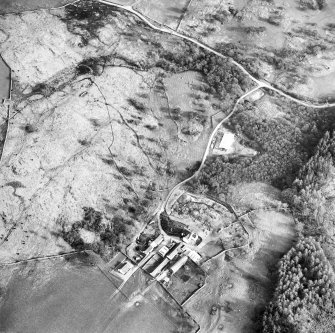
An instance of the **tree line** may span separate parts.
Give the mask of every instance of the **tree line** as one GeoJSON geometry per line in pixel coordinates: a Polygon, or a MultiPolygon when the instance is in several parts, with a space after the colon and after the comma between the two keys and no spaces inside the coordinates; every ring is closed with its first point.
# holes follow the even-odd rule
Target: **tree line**
{"type": "MultiPolygon", "coordinates": [[[[243,182],[261,181],[269,183],[281,189],[289,189],[298,175],[300,169],[314,152],[315,147],[326,129],[334,123],[334,116],[333,109],[325,110],[321,115],[315,111],[292,103],[283,103],[279,110],[286,113],[283,117],[267,118],[258,116],[257,106],[250,102],[244,101],[230,120],[225,126],[229,128],[240,138],[242,143],[256,150],[258,154],[254,157],[234,157],[215,156],[209,157],[198,178],[193,180],[189,185],[192,190],[198,193],[209,193],[216,195],[227,192],[229,186],[243,182]]],[[[281,100],[274,100],[278,103],[281,100]]]]}

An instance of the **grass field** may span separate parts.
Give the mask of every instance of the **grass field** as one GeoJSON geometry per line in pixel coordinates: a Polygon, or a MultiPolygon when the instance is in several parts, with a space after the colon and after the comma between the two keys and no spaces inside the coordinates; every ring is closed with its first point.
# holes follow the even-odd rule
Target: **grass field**
{"type": "Polygon", "coordinates": [[[167,289],[176,300],[181,304],[188,298],[198,289],[204,284],[205,278],[205,272],[191,260],[188,260],[186,264],[177,272],[173,275],[170,283],[167,289]]]}
{"type": "Polygon", "coordinates": [[[0,332],[46,333],[50,332],[65,333],[69,332],[74,333],[78,332],[90,333],[107,332],[130,333],[135,332],[142,333],[155,333],[160,326],[160,332],[164,333],[177,332],[179,327],[184,327],[183,332],[193,332],[196,327],[194,322],[181,308],[176,302],[171,301],[166,291],[154,285],[148,285],[148,278],[141,270],[137,271],[125,285],[120,292],[116,292],[116,285],[119,281],[114,281],[113,276],[100,270],[96,264],[103,268],[103,263],[98,260],[96,256],[81,254],[67,256],[39,261],[32,261],[1,267],[0,276],[0,332]]]}
{"type": "MultiPolygon", "coordinates": [[[[175,149],[170,151],[170,157],[174,162],[177,170],[184,170],[187,168],[193,167],[195,163],[201,161],[208,142],[208,139],[213,129],[209,117],[216,112],[211,105],[217,101],[211,95],[207,95],[204,91],[208,86],[204,81],[203,76],[197,72],[193,71],[187,71],[180,73],[172,74],[164,79],[164,84],[166,96],[168,100],[168,106],[174,120],[175,131],[178,142],[178,145],[174,145],[175,149]],[[174,114],[173,110],[178,110],[174,114]],[[189,132],[193,134],[184,134],[189,132]]],[[[218,113],[218,118],[223,115],[218,113]]]]}
{"type": "Polygon", "coordinates": [[[30,10],[45,9],[59,7],[63,6],[70,3],[74,2],[74,0],[50,0],[46,1],[36,0],[0,0],[0,16],[1,14],[12,13],[18,13],[24,11],[30,10]]]}
{"type": "Polygon", "coordinates": [[[0,331],[9,332],[84,332],[98,332],[101,323],[105,320],[104,315],[110,316],[111,311],[116,311],[125,298],[119,294],[110,303],[110,298],[116,290],[112,283],[108,280],[96,266],[92,266],[87,258],[78,256],[60,258],[19,264],[13,266],[1,267],[1,281],[3,293],[1,298],[0,317],[0,331]],[[104,304],[109,304],[110,310],[108,314],[103,314],[104,304]]]}

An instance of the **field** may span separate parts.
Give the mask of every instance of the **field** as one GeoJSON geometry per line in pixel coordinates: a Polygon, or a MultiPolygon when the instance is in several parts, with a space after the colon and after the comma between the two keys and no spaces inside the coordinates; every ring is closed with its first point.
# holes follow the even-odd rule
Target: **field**
{"type": "Polygon", "coordinates": [[[126,333],[139,332],[144,332],[153,333],[157,332],[157,325],[159,325],[159,330],[163,332],[173,332],[177,327],[171,322],[165,319],[163,314],[155,309],[155,308],[149,301],[144,298],[139,298],[135,301],[140,303],[140,305],[133,305],[131,309],[127,312],[123,313],[116,319],[117,323],[112,323],[107,327],[107,331],[111,332],[126,333]]]}
{"type": "Polygon", "coordinates": [[[103,268],[104,263],[98,262],[96,257],[81,255],[69,256],[38,261],[34,261],[1,267],[1,288],[3,292],[0,296],[0,331],[8,332],[12,331],[19,332],[88,332],[92,333],[109,332],[132,333],[136,326],[136,332],[143,333],[152,333],[157,332],[157,326],[161,327],[159,332],[168,333],[178,331],[178,327],[182,328],[184,332],[192,332],[196,329],[196,325],[170,297],[161,287],[154,285],[148,286],[146,277],[140,270],[127,282],[120,293],[115,287],[116,283],[110,274],[102,272],[96,265],[103,268]]]}
{"type": "Polygon", "coordinates": [[[46,1],[36,0],[0,0],[0,16],[1,14],[12,13],[17,13],[25,11],[44,9],[60,7],[70,3],[74,2],[74,0],[50,0],[46,1]]]}
{"type": "Polygon", "coordinates": [[[116,289],[96,266],[92,266],[89,258],[80,255],[39,261],[35,261],[9,266],[2,266],[1,271],[1,286],[5,293],[1,295],[0,322],[0,331],[49,332],[98,332],[101,324],[113,311],[117,311],[119,303],[125,302],[124,297],[118,293],[111,304],[110,299],[116,289]],[[104,313],[105,306],[109,306],[111,313],[104,313]]]}
{"type": "MultiPolygon", "coordinates": [[[[172,162],[177,172],[182,172],[193,167],[196,163],[201,161],[208,142],[208,139],[213,129],[210,116],[218,112],[212,106],[218,102],[213,96],[204,92],[209,87],[200,73],[192,71],[186,71],[181,73],[169,74],[163,79],[161,84],[157,83],[156,87],[151,93],[148,100],[150,106],[156,115],[167,115],[166,128],[160,130],[169,132],[171,136],[177,144],[169,142],[167,151],[166,152],[168,157],[172,162]]],[[[214,126],[224,114],[223,112],[213,119],[214,126]]]]}
{"type": "Polygon", "coordinates": [[[197,290],[205,283],[205,278],[206,276],[204,271],[192,261],[188,260],[184,266],[175,274],[172,277],[167,289],[172,296],[181,304],[193,294],[197,290]]]}

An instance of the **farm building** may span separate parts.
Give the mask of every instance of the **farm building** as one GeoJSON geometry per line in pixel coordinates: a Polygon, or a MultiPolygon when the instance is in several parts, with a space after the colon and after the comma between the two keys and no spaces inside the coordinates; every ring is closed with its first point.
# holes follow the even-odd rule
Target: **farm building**
{"type": "Polygon", "coordinates": [[[228,151],[230,151],[232,148],[233,144],[235,140],[234,134],[229,132],[225,132],[222,137],[221,141],[218,148],[221,149],[228,151]]]}
{"type": "Polygon", "coordinates": [[[150,243],[146,250],[145,250],[142,252],[146,255],[152,252],[154,248],[155,248],[159,245],[161,244],[164,239],[163,235],[160,234],[157,238],[150,243]]]}
{"type": "Polygon", "coordinates": [[[160,272],[161,274],[162,269],[168,264],[169,260],[165,258],[150,274],[151,276],[156,277],[160,272]]]}
{"type": "Polygon", "coordinates": [[[167,256],[168,259],[171,260],[177,255],[181,244],[180,243],[175,245],[167,256]]]}
{"type": "Polygon", "coordinates": [[[164,239],[163,235],[161,233],[157,238],[150,243],[150,245],[152,248],[156,248],[159,244],[161,244],[164,239]]]}
{"type": "Polygon", "coordinates": [[[171,269],[173,275],[175,273],[187,262],[188,258],[187,256],[182,256],[184,257],[179,258],[177,262],[171,266],[170,271],[171,269]]]}

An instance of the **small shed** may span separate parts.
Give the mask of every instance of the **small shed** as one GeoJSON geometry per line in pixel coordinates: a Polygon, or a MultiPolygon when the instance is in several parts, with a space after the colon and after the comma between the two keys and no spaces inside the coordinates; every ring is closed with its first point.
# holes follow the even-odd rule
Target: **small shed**
{"type": "Polygon", "coordinates": [[[190,251],[188,254],[188,257],[194,262],[198,264],[201,260],[202,258],[200,254],[198,252],[194,251],[190,251]]]}
{"type": "Polygon", "coordinates": [[[122,262],[119,267],[118,270],[118,272],[124,275],[128,273],[134,266],[130,261],[126,260],[127,261],[122,262]]]}

